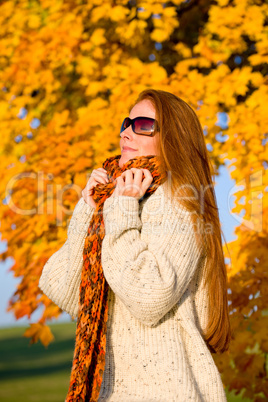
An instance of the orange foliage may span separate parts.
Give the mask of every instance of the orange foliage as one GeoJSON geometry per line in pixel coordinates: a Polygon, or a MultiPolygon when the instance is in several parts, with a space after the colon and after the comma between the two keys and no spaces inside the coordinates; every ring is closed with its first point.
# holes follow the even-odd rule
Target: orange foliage
{"type": "Polygon", "coordinates": [[[203,128],[215,171],[229,160],[228,169],[237,186],[232,192],[236,197],[233,207],[229,208],[237,222],[236,239],[228,245],[231,261],[227,264],[229,279],[233,339],[228,353],[214,357],[225,386],[238,392],[246,387],[245,396],[258,401],[268,398],[267,379],[267,307],[268,303],[267,264],[267,188],[267,160],[268,92],[267,88],[268,6],[266,2],[255,0],[210,0],[192,1],[175,0],[168,2],[161,0],[115,0],[66,1],[58,0],[9,0],[0,5],[0,40],[1,44],[0,67],[0,127],[1,133],[0,156],[0,192],[4,201],[0,213],[2,238],[8,242],[8,250],[0,256],[2,261],[11,256],[15,261],[11,271],[22,280],[10,301],[10,308],[18,319],[25,315],[29,317],[40,306],[45,306],[39,323],[31,325],[26,335],[47,345],[53,339],[46,321],[60,314],[60,310],[45,296],[39,294],[38,281],[45,262],[65,242],[67,224],[91,170],[102,165],[103,159],[119,153],[119,128],[130,106],[140,91],[147,87],[170,91],[185,100],[196,110],[203,128]],[[225,127],[220,127],[216,117],[218,112],[227,113],[228,119],[225,127]]]}

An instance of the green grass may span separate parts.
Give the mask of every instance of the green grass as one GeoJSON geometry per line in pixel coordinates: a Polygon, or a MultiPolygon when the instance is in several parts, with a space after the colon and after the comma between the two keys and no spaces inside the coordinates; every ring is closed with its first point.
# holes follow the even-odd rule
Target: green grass
{"type": "Polygon", "coordinates": [[[75,323],[51,324],[52,331],[55,337],[55,342],[53,342],[46,348],[39,342],[29,346],[29,339],[22,336],[26,327],[0,329],[0,400],[6,402],[57,402],[64,401],[68,388],[74,345],[75,327],[75,323]]]}
{"type": "MultiPolygon", "coordinates": [[[[22,337],[26,327],[6,328],[0,330],[0,401],[7,402],[63,402],[66,396],[68,389],[72,360],[74,347],[75,327],[75,322],[71,323],[51,324],[51,328],[56,340],[46,348],[40,343],[29,345],[29,338],[22,337]]],[[[227,393],[227,398],[228,402],[249,402],[249,400],[243,399],[233,393],[227,393]]]]}

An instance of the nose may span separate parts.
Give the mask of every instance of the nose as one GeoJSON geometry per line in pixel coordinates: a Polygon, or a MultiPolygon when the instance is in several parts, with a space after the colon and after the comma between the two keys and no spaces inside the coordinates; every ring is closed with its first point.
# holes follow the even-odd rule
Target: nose
{"type": "Polygon", "coordinates": [[[127,137],[128,138],[133,134],[134,134],[132,130],[131,124],[130,126],[125,129],[125,130],[120,133],[120,137],[123,138],[127,137]]]}

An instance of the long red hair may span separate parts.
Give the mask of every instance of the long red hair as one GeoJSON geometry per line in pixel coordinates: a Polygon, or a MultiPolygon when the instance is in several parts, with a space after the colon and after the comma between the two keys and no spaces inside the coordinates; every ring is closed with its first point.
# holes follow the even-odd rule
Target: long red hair
{"type": "Polygon", "coordinates": [[[171,183],[171,194],[172,200],[177,199],[191,214],[193,221],[197,240],[204,248],[206,255],[206,262],[203,274],[208,295],[209,315],[206,328],[202,335],[211,353],[221,353],[228,350],[231,337],[231,331],[227,293],[227,273],[224,258],[221,235],[224,237],[220,224],[217,204],[212,177],[214,173],[207,149],[203,132],[199,119],[193,109],[184,101],[172,93],[160,90],[146,89],[140,93],[133,106],[144,99],[151,101],[155,108],[159,134],[159,148],[158,152],[162,167],[165,171],[170,173],[171,183]],[[204,227],[210,227],[214,230],[203,230],[201,234],[196,228],[200,226],[200,221],[204,227]]]}

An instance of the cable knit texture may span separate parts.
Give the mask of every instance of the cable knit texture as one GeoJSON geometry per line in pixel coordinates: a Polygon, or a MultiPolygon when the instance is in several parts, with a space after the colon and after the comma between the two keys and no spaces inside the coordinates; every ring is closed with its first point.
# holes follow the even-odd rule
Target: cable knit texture
{"type": "MultiPolygon", "coordinates": [[[[207,294],[203,284],[202,268],[205,262],[202,251],[197,246],[191,221],[190,213],[178,204],[171,203],[165,182],[149,197],[139,201],[135,197],[123,196],[111,197],[105,200],[103,207],[105,234],[102,244],[101,261],[104,275],[109,285],[108,303],[109,303],[106,346],[106,363],[98,401],[122,402],[154,401],[163,402],[178,401],[227,402],[219,371],[202,337],[202,333],[207,321],[207,294]]],[[[79,301],[79,288],[83,263],[83,248],[88,226],[94,211],[81,197],[75,209],[68,230],[68,237],[64,245],[49,259],[44,267],[39,285],[42,291],[53,301],[72,316],[77,318],[79,301]]]]}

